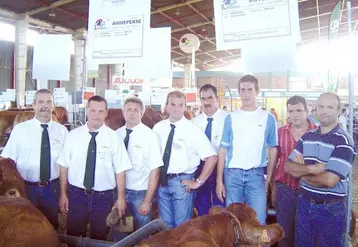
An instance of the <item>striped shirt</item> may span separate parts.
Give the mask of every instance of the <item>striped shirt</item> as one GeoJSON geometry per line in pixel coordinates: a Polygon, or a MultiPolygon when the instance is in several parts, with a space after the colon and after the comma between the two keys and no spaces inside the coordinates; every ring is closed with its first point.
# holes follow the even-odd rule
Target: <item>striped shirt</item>
{"type": "Polygon", "coordinates": [[[310,165],[318,163],[327,164],[326,171],[333,173],[340,177],[341,180],[333,187],[329,188],[318,188],[310,185],[306,182],[302,180],[300,182],[300,186],[304,193],[312,196],[313,197],[319,197],[322,199],[329,199],[346,196],[348,189],[348,175],[352,168],[353,161],[355,156],[355,148],[353,140],[347,132],[342,129],[338,124],[336,127],[326,134],[321,134],[320,129],[312,130],[306,133],[298,142],[295,148],[289,157],[291,161],[296,154],[302,154],[306,165],[310,165]]]}
{"type": "MultiPolygon", "coordinates": [[[[299,183],[299,178],[296,178],[287,173],[284,172],[284,167],[287,160],[289,156],[294,149],[297,143],[293,136],[291,132],[292,128],[292,124],[288,124],[278,129],[278,140],[279,144],[278,149],[278,158],[279,156],[277,172],[275,177],[275,181],[278,181],[285,184],[292,189],[299,189],[300,187],[299,183]]],[[[309,130],[315,129],[317,127],[313,123],[308,120],[307,119],[308,129],[309,130]]]]}

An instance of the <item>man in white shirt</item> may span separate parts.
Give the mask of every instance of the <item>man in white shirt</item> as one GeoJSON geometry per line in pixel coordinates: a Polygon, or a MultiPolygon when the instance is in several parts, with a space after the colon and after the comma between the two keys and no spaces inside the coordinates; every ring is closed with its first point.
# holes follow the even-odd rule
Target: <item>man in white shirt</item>
{"type": "Polygon", "coordinates": [[[169,93],[167,97],[166,108],[169,118],[156,124],[153,129],[160,137],[161,152],[163,156],[163,166],[160,171],[159,186],[157,193],[158,197],[159,218],[165,221],[169,228],[173,228],[192,218],[193,200],[193,190],[197,189],[206,182],[215,167],[217,160],[217,156],[215,151],[205,135],[200,129],[184,117],[186,101],[185,95],[179,91],[174,91],[169,93]],[[194,174],[200,164],[200,160],[206,161],[202,171],[195,181],[194,174]]]}
{"type": "Polygon", "coordinates": [[[341,114],[339,116],[338,121],[340,125],[342,128],[343,129],[347,132],[347,112],[346,108],[342,108],[341,114]]]}
{"type": "Polygon", "coordinates": [[[277,150],[278,142],[276,121],[273,115],[256,106],[256,98],[259,92],[258,79],[250,75],[245,75],[239,81],[238,88],[242,102],[241,108],[237,111],[232,113],[226,117],[224,127],[222,139],[220,146],[218,167],[217,168],[217,194],[220,200],[224,201],[225,196],[226,206],[236,202],[245,202],[254,209],[261,224],[265,224],[266,220],[266,192],[271,181],[272,171],[273,167],[277,164],[277,150]],[[267,178],[265,183],[264,172],[264,168],[267,166],[267,178]],[[266,159],[267,148],[269,148],[268,155],[269,157],[267,165],[266,159]]]}
{"type": "Polygon", "coordinates": [[[34,118],[16,125],[12,131],[9,140],[1,154],[2,157],[14,160],[20,174],[25,181],[27,197],[49,220],[56,230],[58,227],[58,216],[59,210],[58,206],[59,190],[59,168],[56,161],[63,146],[68,133],[67,129],[58,123],[51,120],[53,105],[53,97],[52,92],[46,89],[42,89],[37,91],[34,98],[33,107],[35,114],[34,118]]]}
{"type": "Polygon", "coordinates": [[[88,121],[85,125],[75,129],[70,132],[57,163],[61,166],[60,171],[60,208],[61,212],[68,213],[67,224],[67,234],[75,236],[85,236],[87,225],[90,222],[91,238],[96,239],[105,240],[107,232],[106,218],[112,209],[117,208],[122,213],[126,211],[125,192],[125,171],[131,168],[132,166],[122,140],[117,135],[114,131],[105,125],[104,121],[108,113],[107,102],[102,96],[93,96],[88,101],[86,112],[88,121]],[[117,186],[118,199],[114,203],[113,196],[113,189],[117,186]]]}
{"type": "MultiPolygon", "coordinates": [[[[143,102],[139,98],[133,97],[127,99],[124,104],[123,113],[126,124],[122,127],[115,131],[123,141],[125,145],[132,164],[132,169],[126,171],[126,201],[129,210],[134,219],[135,227],[136,230],[152,221],[152,200],[157,188],[159,173],[159,167],[163,166],[158,137],[156,133],[142,123],[141,120],[144,110],[143,102]]],[[[114,239],[114,241],[118,241],[120,239],[114,239]]]]}
{"type": "MultiPolygon", "coordinates": [[[[219,98],[217,95],[217,88],[210,84],[206,84],[199,89],[200,100],[203,107],[203,113],[191,121],[200,128],[205,134],[211,143],[217,153],[218,153],[226,116],[228,115],[228,112],[219,109],[219,98]]],[[[210,176],[205,184],[199,188],[196,196],[196,200],[195,204],[198,211],[199,216],[208,214],[210,208],[214,206],[220,206],[225,207],[225,204],[219,200],[216,194],[216,167],[213,172],[210,176]]],[[[200,175],[202,168],[203,164],[201,164],[197,170],[196,174],[200,175]]]]}

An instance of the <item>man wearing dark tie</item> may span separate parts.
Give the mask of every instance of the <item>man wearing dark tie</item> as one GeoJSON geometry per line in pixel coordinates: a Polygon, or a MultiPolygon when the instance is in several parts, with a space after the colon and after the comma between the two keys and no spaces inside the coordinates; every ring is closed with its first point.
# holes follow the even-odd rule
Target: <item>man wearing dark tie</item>
{"type": "Polygon", "coordinates": [[[186,99],[184,94],[179,91],[173,91],[167,95],[166,109],[169,114],[169,118],[156,124],[153,129],[159,136],[164,166],[160,169],[159,187],[157,192],[158,200],[159,218],[165,221],[170,228],[173,228],[192,218],[193,200],[193,191],[204,184],[212,172],[217,161],[216,153],[205,134],[196,126],[184,117],[184,113],[186,105],[186,99]],[[194,175],[200,163],[200,159],[205,161],[202,171],[195,180],[194,175]]]}
{"type": "MultiPolygon", "coordinates": [[[[156,133],[141,122],[141,119],[144,112],[144,107],[143,103],[139,98],[131,97],[124,102],[123,113],[126,123],[124,126],[115,131],[119,136],[123,140],[132,164],[132,169],[126,171],[126,200],[129,211],[134,218],[135,230],[136,230],[149,223],[152,219],[152,200],[155,194],[157,188],[159,175],[159,167],[163,166],[163,165],[158,138],[156,133]]],[[[112,235],[115,241],[120,240],[120,235],[113,231],[112,235]]]]}
{"type": "Polygon", "coordinates": [[[59,169],[56,162],[65,142],[68,132],[66,128],[60,124],[51,120],[53,105],[53,97],[52,92],[46,89],[42,89],[37,91],[34,98],[33,107],[35,114],[34,118],[16,125],[12,131],[9,140],[1,154],[2,157],[11,159],[15,161],[17,169],[22,177],[25,181],[26,191],[28,198],[49,220],[56,230],[58,227],[58,216],[59,210],[58,206],[59,176],[59,169]]]}
{"type": "MultiPolygon", "coordinates": [[[[206,84],[199,89],[200,100],[203,107],[203,113],[198,116],[191,121],[200,128],[205,134],[211,143],[217,154],[218,153],[223,130],[224,126],[225,119],[228,114],[228,112],[219,109],[219,98],[217,94],[217,88],[210,84],[206,84]]],[[[199,188],[197,193],[195,205],[199,216],[208,214],[209,210],[214,206],[220,206],[225,207],[225,203],[219,200],[216,194],[216,167],[213,172],[210,176],[205,184],[199,188]]],[[[203,168],[204,162],[202,161],[200,166],[196,173],[196,177],[199,176],[203,168]]]]}
{"type": "Polygon", "coordinates": [[[85,125],[71,131],[67,139],[58,161],[60,167],[60,186],[61,184],[60,208],[61,212],[68,213],[67,226],[67,234],[77,236],[85,236],[88,222],[90,225],[90,232],[91,238],[96,239],[105,240],[107,232],[106,219],[111,210],[116,207],[120,212],[124,213],[126,209],[125,192],[125,171],[131,168],[131,163],[122,140],[117,136],[115,132],[103,123],[108,113],[107,102],[102,96],[93,96],[88,101],[86,112],[89,121],[85,125]],[[117,186],[117,201],[113,202],[113,189],[117,186]]]}

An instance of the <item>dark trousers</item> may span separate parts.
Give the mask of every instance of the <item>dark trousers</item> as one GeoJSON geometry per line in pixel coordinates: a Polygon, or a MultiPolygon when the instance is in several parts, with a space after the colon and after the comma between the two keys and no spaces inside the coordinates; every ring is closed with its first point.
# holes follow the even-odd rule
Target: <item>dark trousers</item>
{"type": "Polygon", "coordinates": [[[28,198],[32,203],[36,207],[42,212],[53,226],[56,231],[59,225],[58,221],[59,207],[59,180],[57,179],[49,182],[48,186],[39,186],[35,184],[31,183],[31,184],[26,183],[25,185],[26,191],[28,198]]]}
{"type": "Polygon", "coordinates": [[[283,239],[279,241],[278,246],[281,247],[294,247],[295,220],[298,196],[298,191],[290,188],[285,184],[280,182],[276,182],[276,192],[275,205],[277,222],[281,225],[284,231],[285,235],[283,239]]]}
{"type": "Polygon", "coordinates": [[[94,191],[90,193],[85,193],[84,189],[69,185],[69,207],[67,223],[67,234],[75,236],[85,236],[88,222],[90,225],[90,237],[93,239],[106,240],[106,237],[108,228],[106,225],[106,218],[110,212],[113,204],[113,190],[109,190],[100,192],[94,191]]]}
{"type": "Polygon", "coordinates": [[[211,181],[209,181],[201,186],[198,190],[196,194],[196,196],[195,205],[198,212],[198,216],[200,216],[208,214],[210,209],[211,208],[215,206],[220,206],[225,207],[225,202],[221,202],[217,196],[216,193],[216,183],[211,181]]]}
{"type": "Polygon", "coordinates": [[[317,247],[315,246],[324,247],[344,247],[346,220],[346,206],[345,201],[320,204],[316,204],[306,197],[302,195],[299,195],[296,217],[295,246],[298,247],[317,247]]]}

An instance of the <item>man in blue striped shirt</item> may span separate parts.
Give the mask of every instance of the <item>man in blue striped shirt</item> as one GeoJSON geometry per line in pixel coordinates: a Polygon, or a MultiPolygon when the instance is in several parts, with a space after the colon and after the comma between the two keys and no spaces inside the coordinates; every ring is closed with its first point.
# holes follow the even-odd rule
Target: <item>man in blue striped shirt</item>
{"type": "Polygon", "coordinates": [[[320,123],[320,128],[307,132],[300,140],[297,144],[295,149],[290,155],[285,167],[285,171],[295,177],[300,177],[300,196],[297,209],[296,218],[295,243],[295,247],[326,246],[343,247],[344,243],[346,220],[346,206],[345,202],[348,189],[348,175],[352,168],[352,164],[355,156],[355,150],[354,143],[350,135],[339,126],[338,117],[340,113],[340,99],[336,94],[330,93],[324,93],[319,98],[317,102],[317,113],[320,123]]]}

